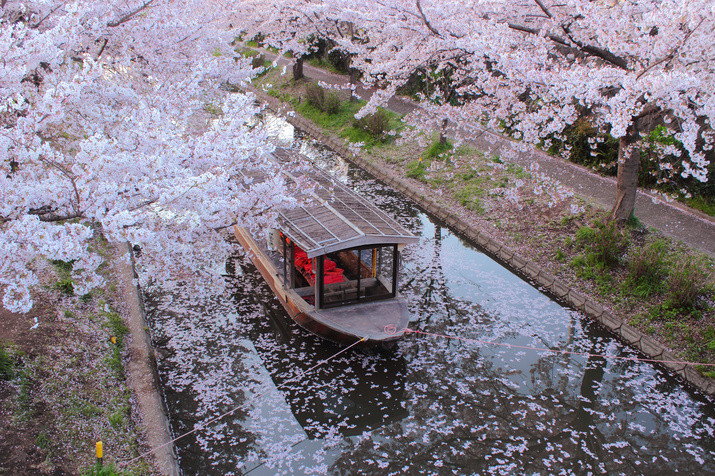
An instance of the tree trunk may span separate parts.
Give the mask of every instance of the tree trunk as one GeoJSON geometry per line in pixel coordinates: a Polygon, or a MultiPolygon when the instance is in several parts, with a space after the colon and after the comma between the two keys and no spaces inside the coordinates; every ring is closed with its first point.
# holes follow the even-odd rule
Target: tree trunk
{"type": "Polygon", "coordinates": [[[439,139],[439,143],[443,146],[446,145],[448,140],[446,134],[446,128],[448,124],[448,119],[444,118],[441,123],[439,139]]]}
{"type": "Polygon", "coordinates": [[[355,93],[355,87],[357,80],[358,70],[355,68],[350,67],[350,71],[349,80],[350,81],[351,89],[350,102],[357,102],[358,98],[356,94],[355,93]]]}
{"type": "Polygon", "coordinates": [[[617,187],[616,200],[610,215],[611,220],[615,220],[621,223],[629,219],[634,210],[640,164],[640,148],[634,145],[635,139],[630,132],[627,135],[619,139],[619,150],[617,180],[617,187]]]}
{"type": "Polygon", "coordinates": [[[302,55],[301,55],[296,58],[292,68],[293,74],[293,80],[296,81],[304,78],[304,74],[303,67],[304,59],[302,55]]]}

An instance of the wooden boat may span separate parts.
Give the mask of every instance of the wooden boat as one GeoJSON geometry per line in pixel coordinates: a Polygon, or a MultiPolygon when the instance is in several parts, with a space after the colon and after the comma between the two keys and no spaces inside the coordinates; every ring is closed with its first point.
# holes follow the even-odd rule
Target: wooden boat
{"type": "MultiPolygon", "coordinates": [[[[268,230],[267,237],[255,237],[246,229],[235,227],[235,235],[288,313],[300,326],[317,335],[337,343],[350,344],[364,338],[367,345],[394,341],[404,335],[409,319],[406,303],[397,291],[399,270],[400,252],[406,244],[414,243],[419,240],[393,219],[347,187],[320,170],[315,169],[304,173],[317,185],[310,204],[280,211],[276,229],[268,230]]],[[[279,149],[275,154],[278,161],[288,161],[291,152],[279,149]]],[[[305,182],[290,174],[285,175],[296,184],[305,182]]]]}

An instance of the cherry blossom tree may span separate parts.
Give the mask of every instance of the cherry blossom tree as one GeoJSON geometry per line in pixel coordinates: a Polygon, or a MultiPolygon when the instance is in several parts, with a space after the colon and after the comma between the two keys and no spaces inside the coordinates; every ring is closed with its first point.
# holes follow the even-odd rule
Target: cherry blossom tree
{"type": "MultiPolygon", "coordinates": [[[[354,56],[353,66],[363,71],[363,81],[381,88],[381,94],[375,95],[363,114],[384,103],[417,71],[424,71],[439,81],[449,78],[449,84],[438,88],[424,102],[424,109],[432,120],[414,119],[415,125],[438,124],[446,120],[459,125],[486,124],[494,128],[505,128],[518,140],[547,146],[579,119],[585,119],[596,128],[619,140],[618,183],[611,217],[620,221],[628,218],[634,209],[642,138],[661,124],[683,147],[664,147],[663,154],[682,154],[681,176],[705,182],[714,142],[712,123],[715,113],[715,41],[715,4],[710,0],[645,0],[548,2],[544,0],[499,1],[495,0],[382,0],[378,2],[317,1],[293,2],[290,7],[304,15],[353,24],[362,33],[360,42],[332,34],[331,39],[354,56]]],[[[663,160],[662,168],[671,165],[663,160]]]]}
{"type": "Polygon", "coordinates": [[[312,52],[312,46],[308,40],[311,35],[317,35],[326,38],[336,34],[336,22],[305,8],[306,1],[302,0],[248,0],[240,3],[237,20],[242,28],[241,37],[248,40],[261,37],[264,45],[278,49],[281,53],[290,52],[294,59],[292,71],[295,80],[304,78],[303,65],[305,56],[312,52]]]}
{"type": "Polygon", "coordinates": [[[220,233],[233,224],[250,227],[263,226],[275,218],[275,208],[293,203],[269,155],[272,148],[255,116],[259,110],[250,95],[227,92],[226,83],[237,85],[249,80],[254,72],[247,60],[237,57],[231,44],[236,35],[236,9],[225,3],[189,0],[107,1],[1,1],[0,6],[0,282],[5,308],[25,313],[33,306],[31,287],[38,282],[37,272],[45,258],[73,263],[74,292],[81,296],[102,283],[95,271],[103,258],[91,249],[90,238],[99,231],[111,241],[138,244],[150,259],[144,264],[156,278],[183,275],[186,282],[222,283],[210,269],[230,248],[220,233]],[[264,170],[267,181],[253,182],[240,172],[264,170]]]}

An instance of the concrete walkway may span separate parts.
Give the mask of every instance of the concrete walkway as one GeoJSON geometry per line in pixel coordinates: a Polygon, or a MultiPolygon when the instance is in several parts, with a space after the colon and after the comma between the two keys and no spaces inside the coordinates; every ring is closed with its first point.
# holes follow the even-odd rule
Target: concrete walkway
{"type": "MultiPolygon", "coordinates": [[[[645,191],[639,189],[635,209],[635,216],[646,226],[656,228],[666,235],[679,240],[715,258],[715,218],[676,202],[668,202],[645,191]]],[[[590,170],[562,159],[553,157],[535,148],[524,152],[518,152],[510,161],[526,167],[535,162],[539,164],[540,171],[570,188],[587,201],[608,210],[612,207],[616,191],[616,179],[601,176],[590,170]]],[[[498,154],[506,148],[511,148],[512,140],[492,131],[481,129],[474,133],[469,134],[467,143],[476,149],[487,153],[498,154]]],[[[305,75],[311,79],[337,85],[344,85],[348,83],[347,76],[339,75],[305,64],[304,69],[305,75]]],[[[409,100],[392,97],[388,103],[388,109],[400,114],[409,113],[419,106],[409,100]]],[[[362,99],[368,100],[373,92],[359,85],[355,93],[362,99]]],[[[280,56],[277,63],[281,69],[285,64],[290,75],[292,60],[280,56]]],[[[275,60],[275,56],[269,52],[264,52],[267,58],[275,60]]]]}

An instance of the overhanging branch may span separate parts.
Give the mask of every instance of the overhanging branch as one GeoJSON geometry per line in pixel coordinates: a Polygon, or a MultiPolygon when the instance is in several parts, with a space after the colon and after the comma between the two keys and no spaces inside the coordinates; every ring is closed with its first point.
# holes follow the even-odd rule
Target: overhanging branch
{"type": "Polygon", "coordinates": [[[149,7],[155,0],[149,0],[139,7],[116,20],[107,24],[108,27],[116,27],[130,20],[139,13],[149,7]]]}
{"type": "MultiPolygon", "coordinates": [[[[628,65],[626,60],[616,55],[605,49],[596,46],[584,44],[580,42],[576,41],[571,38],[571,41],[557,35],[548,32],[545,36],[554,42],[563,46],[580,51],[588,55],[597,57],[623,70],[628,70],[628,65]]],[[[535,35],[541,35],[542,33],[540,29],[533,28],[509,22],[506,24],[514,30],[535,35]]]]}

